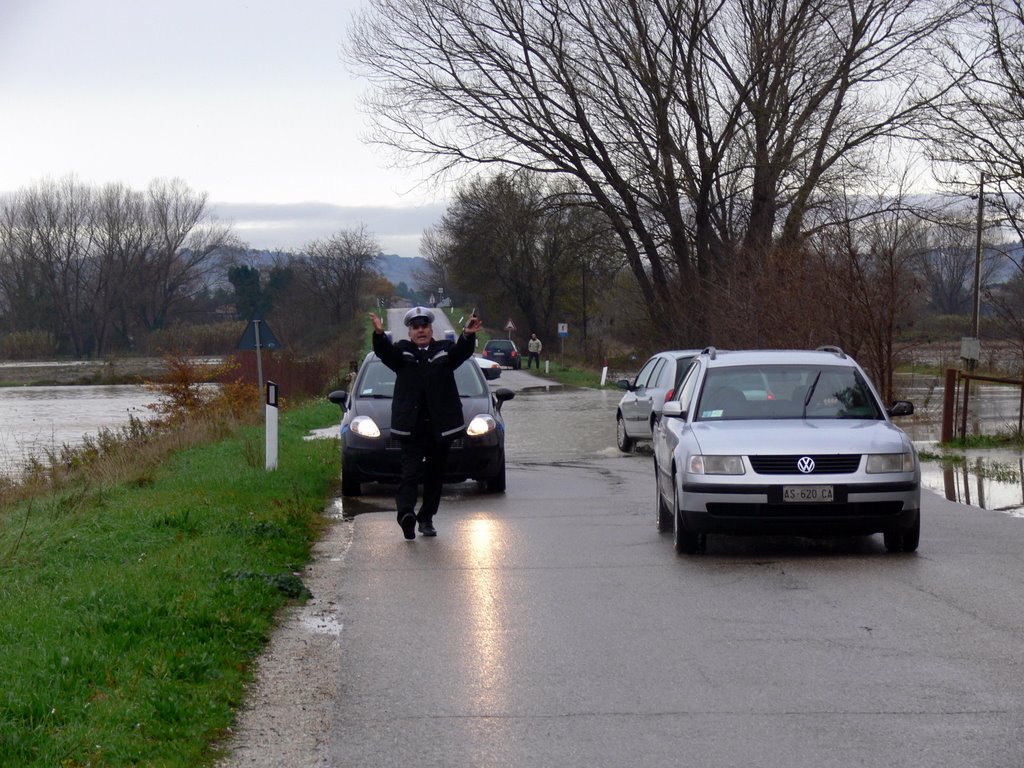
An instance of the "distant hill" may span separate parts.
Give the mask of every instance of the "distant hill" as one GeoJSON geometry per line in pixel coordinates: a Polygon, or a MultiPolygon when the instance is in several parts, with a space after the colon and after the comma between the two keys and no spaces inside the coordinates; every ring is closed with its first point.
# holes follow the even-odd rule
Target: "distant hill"
{"type": "MultiPolygon", "coordinates": [[[[383,276],[396,286],[403,281],[411,290],[430,290],[433,286],[420,286],[413,272],[427,272],[430,263],[422,257],[404,257],[393,254],[380,253],[378,266],[383,276]]],[[[233,261],[244,263],[261,270],[269,270],[276,260],[288,255],[302,259],[304,255],[300,253],[286,254],[269,250],[249,249],[233,252],[233,261]]],[[[226,278],[213,281],[219,284],[227,285],[226,278]]]]}
{"type": "Polygon", "coordinates": [[[425,273],[430,263],[422,257],[404,257],[393,254],[381,254],[379,264],[380,273],[395,286],[404,281],[410,289],[417,290],[429,289],[431,286],[421,286],[419,280],[414,276],[414,272],[425,273]]]}

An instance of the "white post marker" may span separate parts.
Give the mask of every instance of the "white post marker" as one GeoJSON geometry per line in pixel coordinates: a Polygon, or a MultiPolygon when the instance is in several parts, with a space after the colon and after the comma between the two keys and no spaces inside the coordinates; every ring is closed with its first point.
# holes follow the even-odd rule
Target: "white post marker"
{"type": "Polygon", "coordinates": [[[600,386],[603,387],[605,386],[607,377],[608,369],[608,363],[606,358],[603,365],[600,381],[600,386]]]}
{"type": "Polygon", "coordinates": [[[266,467],[266,471],[276,470],[278,463],[278,384],[267,380],[266,387],[266,467]]]}

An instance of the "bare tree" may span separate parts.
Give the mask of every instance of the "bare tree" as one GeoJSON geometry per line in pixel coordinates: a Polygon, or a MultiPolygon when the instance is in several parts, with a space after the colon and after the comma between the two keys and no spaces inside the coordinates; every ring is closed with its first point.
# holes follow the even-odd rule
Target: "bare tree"
{"type": "Polygon", "coordinates": [[[457,190],[453,202],[429,242],[433,249],[432,258],[437,274],[447,274],[462,291],[476,294],[485,305],[511,312],[524,327],[547,336],[553,335],[557,323],[571,309],[586,334],[586,299],[583,295],[589,277],[591,293],[610,280],[608,265],[622,266],[608,255],[610,236],[606,221],[591,208],[578,205],[579,197],[570,188],[535,174],[520,172],[473,180],[457,190]]]}
{"type": "Polygon", "coordinates": [[[894,398],[894,375],[900,352],[899,337],[920,312],[922,290],[916,268],[928,246],[926,226],[904,202],[904,194],[873,200],[855,195],[837,199],[837,219],[841,211],[845,226],[825,229],[815,241],[816,250],[833,282],[819,299],[831,312],[829,343],[837,343],[847,352],[863,360],[887,402],[894,398]]]}
{"type": "Polygon", "coordinates": [[[0,298],[4,313],[4,323],[9,331],[25,331],[44,330],[55,336],[56,329],[53,322],[56,317],[52,296],[45,288],[42,273],[42,261],[39,255],[40,244],[38,231],[25,225],[26,192],[20,192],[7,197],[0,208],[0,298]]]}
{"type": "Polygon", "coordinates": [[[148,210],[152,241],[134,285],[136,313],[148,331],[163,328],[175,307],[201,287],[203,279],[215,265],[214,256],[219,249],[237,244],[229,225],[214,220],[208,210],[206,194],[195,192],[181,179],[153,181],[148,190],[148,210]]]}
{"type": "Polygon", "coordinates": [[[371,276],[375,275],[380,250],[376,241],[367,231],[365,227],[361,226],[356,229],[342,230],[328,238],[315,240],[306,245],[304,250],[308,257],[302,264],[302,271],[310,300],[319,307],[324,321],[336,325],[347,322],[360,308],[364,290],[371,276]]]}
{"type": "Polygon", "coordinates": [[[54,336],[66,339],[75,355],[83,355],[88,351],[87,320],[84,315],[90,310],[88,282],[92,274],[91,256],[95,233],[92,201],[93,191],[71,176],[57,182],[46,182],[32,187],[23,194],[19,223],[31,245],[42,288],[50,298],[54,314],[54,336]]]}
{"type": "Polygon", "coordinates": [[[957,86],[935,105],[936,120],[931,135],[930,151],[937,168],[937,175],[958,191],[978,196],[980,186],[984,186],[986,208],[1011,229],[1018,243],[1024,240],[1024,84],[1024,0],[980,0],[972,3],[971,26],[968,34],[950,37],[947,43],[945,64],[948,78],[957,86]]]}
{"type": "MultiPolygon", "coordinates": [[[[929,247],[922,253],[920,273],[928,298],[928,308],[936,314],[949,315],[967,315],[971,312],[975,264],[977,259],[976,222],[962,215],[958,218],[928,227],[929,247]]],[[[999,269],[1000,255],[991,248],[983,248],[980,275],[981,292],[985,292],[999,269]]]]}
{"type": "Polygon", "coordinates": [[[353,29],[346,55],[375,86],[366,104],[377,120],[376,141],[437,164],[440,174],[466,164],[497,164],[571,176],[612,226],[653,317],[679,319],[681,336],[707,336],[706,291],[720,290],[719,281],[761,259],[776,245],[794,251],[805,236],[805,217],[835,185],[871,171],[869,150],[882,142],[913,134],[922,111],[943,87],[933,78],[922,78],[931,39],[965,11],[956,0],[800,0],[790,3],[734,0],[371,0],[353,29]]]}
{"type": "Polygon", "coordinates": [[[195,194],[180,182],[154,182],[147,195],[114,183],[98,189],[81,184],[72,176],[57,182],[47,181],[21,191],[4,201],[0,213],[0,293],[8,310],[8,322],[23,330],[47,330],[57,342],[59,349],[79,356],[105,354],[112,334],[127,344],[140,321],[148,331],[163,326],[194,292],[203,287],[201,280],[218,248],[232,241],[229,228],[210,221],[205,208],[205,196],[195,194]]]}
{"type": "Polygon", "coordinates": [[[152,246],[151,230],[147,225],[145,196],[120,184],[110,184],[100,189],[95,198],[95,235],[90,292],[90,310],[89,315],[92,346],[92,354],[98,356],[105,353],[109,334],[117,329],[129,345],[131,339],[129,311],[131,304],[130,286],[137,281],[146,257],[152,246]]]}

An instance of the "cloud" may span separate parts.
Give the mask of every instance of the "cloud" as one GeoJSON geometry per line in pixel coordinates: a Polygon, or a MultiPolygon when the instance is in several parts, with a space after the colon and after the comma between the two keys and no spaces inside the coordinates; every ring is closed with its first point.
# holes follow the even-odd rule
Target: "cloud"
{"type": "Polygon", "coordinates": [[[273,250],[297,251],[314,239],[327,237],[339,231],[364,227],[380,244],[382,251],[408,257],[419,256],[419,243],[423,231],[439,222],[446,209],[443,203],[411,207],[373,206],[344,206],[322,203],[254,204],[240,203],[210,203],[211,212],[221,220],[231,222],[236,235],[254,248],[273,250]]]}

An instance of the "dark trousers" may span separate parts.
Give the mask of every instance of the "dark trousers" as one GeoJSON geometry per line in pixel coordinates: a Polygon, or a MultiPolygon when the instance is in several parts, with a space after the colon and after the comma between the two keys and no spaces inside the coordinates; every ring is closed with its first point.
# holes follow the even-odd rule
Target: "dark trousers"
{"type": "Polygon", "coordinates": [[[537,369],[539,370],[539,353],[535,352],[528,352],[528,363],[527,368],[529,369],[532,363],[536,362],[537,369]]]}
{"type": "Polygon", "coordinates": [[[437,513],[441,498],[443,479],[447,458],[451,443],[447,440],[435,441],[433,434],[404,439],[401,443],[401,454],[402,474],[396,497],[397,518],[400,522],[406,512],[415,512],[419,483],[423,483],[423,499],[417,518],[421,522],[427,522],[437,513]]]}

